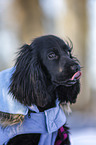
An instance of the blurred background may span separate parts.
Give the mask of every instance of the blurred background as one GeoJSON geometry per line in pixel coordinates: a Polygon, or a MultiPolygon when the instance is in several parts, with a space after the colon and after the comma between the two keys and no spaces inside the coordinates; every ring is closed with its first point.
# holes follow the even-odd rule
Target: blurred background
{"type": "Polygon", "coordinates": [[[8,68],[14,65],[17,51],[22,45],[26,43],[30,44],[33,39],[39,36],[47,34],[53,34],[58,36],[65,40],[69,38],[72,40],[74,48],[73,53],[75,56],[79,58],[82,69],[81,88],[81,92],[78,97],[77,103],[72,106],[73,113],[68,117],[68,123],[71,129],[72,138],[73,138],[74,145],[80,144],[89,145],[86,142],[89,138],[91,139],[91,145],[93,140],[96,145],[96,85],[96,0],[0,0],[0,71],[4,69],[8,68]],[[88,137],[85,141],[81,139],[88,137]],[[75,143],[79,138],[79,142],[75,143]],[[92,134],[92,138],[87,135],[91,136],[92,134]],[[81,140],[83,143],[80,143],[81,140]]]}

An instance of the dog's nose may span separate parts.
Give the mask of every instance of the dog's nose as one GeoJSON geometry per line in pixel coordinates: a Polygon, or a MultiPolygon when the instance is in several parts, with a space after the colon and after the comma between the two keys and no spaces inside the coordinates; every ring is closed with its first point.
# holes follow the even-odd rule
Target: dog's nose
{"type": "Polygon", "coordinates": [[[75,64],[71,66],[71,70],[73,70],[75,72],[80,71],[80,65],[79,64],[75,64]]]}

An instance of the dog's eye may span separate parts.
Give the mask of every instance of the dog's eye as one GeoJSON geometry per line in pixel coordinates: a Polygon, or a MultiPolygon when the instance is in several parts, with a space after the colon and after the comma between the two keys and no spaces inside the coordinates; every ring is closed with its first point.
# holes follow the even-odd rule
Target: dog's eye
{"type": "Polygon", "coordinates": [[[58,56],[53,52],[52,52],[48,54],[48,59],[53,60],[54,59],[58,59],[58,56]]]}

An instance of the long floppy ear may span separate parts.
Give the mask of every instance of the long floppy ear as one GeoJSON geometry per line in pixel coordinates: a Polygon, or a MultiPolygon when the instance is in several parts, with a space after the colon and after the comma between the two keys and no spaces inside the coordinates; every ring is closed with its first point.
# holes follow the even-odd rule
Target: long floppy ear
{"type": "Polygon", "coordinates": [[[12,93],[13,97],[15,98],[22,103],[29,106],[33,104],[34,104],[41,107],[45,106],[51,99],[49,94],[48,94],[46,82],[46,76],[43,71],[40,63],[40,59],[37,53],[38,53],[37,48],[33,48],[32,45],[24,45],[20,50],[15,66],[15,70],[13,74],[11,79],[10,90],[9,92],[12,93]]]}

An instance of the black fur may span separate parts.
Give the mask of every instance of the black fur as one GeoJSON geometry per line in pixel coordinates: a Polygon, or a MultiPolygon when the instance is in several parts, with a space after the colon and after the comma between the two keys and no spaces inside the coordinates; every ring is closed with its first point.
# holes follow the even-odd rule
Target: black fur
{"type": "Polygon", "coordinates": [[[40,137],[40,134],[21,134],[23,135],[18,135],[10,140],[7,145],[37,145],[39,141],[40,137]]]}
{"type": "MultiPolygon", "coordinates": [[[[57,37],[52,35],[47,35],[49,36],[44,36],[37,38],[29,45],[25,45],[20,49],[17,60],[15,66],[16,69],[11,79],[10,91],[9,91],[14,97],[16,99],[22,103],[22,104],[30,106],[30,105],[35,104],[41,112],[42,111],[51,108],[55,106],[55,102],[57,98],[59,99],[61,103],[66,102],[75,103],[76,101],[77,96],[80,90],[80,84],[78,79],[74,84],[73,81],[70,85],[69,79],[78,71],[80,71],[80,66],[78,60],[72,56],[72,52],[71,54],[72,49],[68,42],[66,43],[61,39],[57,37]]],[[[9,141],[8,145],[18,145],[20,141],[20,145],[25,145],[27,140],[27,145],[38,144],[37,142],[33,143],[34,142],[34,138],[37,137],[39,142],[40,135],[26,134],[28,135],[21,135],[17,136],[11,140],[9,141]]],[[[68,145],[70,144],[68,140],[66,141],[68,142],[64,142],[63,145],[68,145]]]]}

